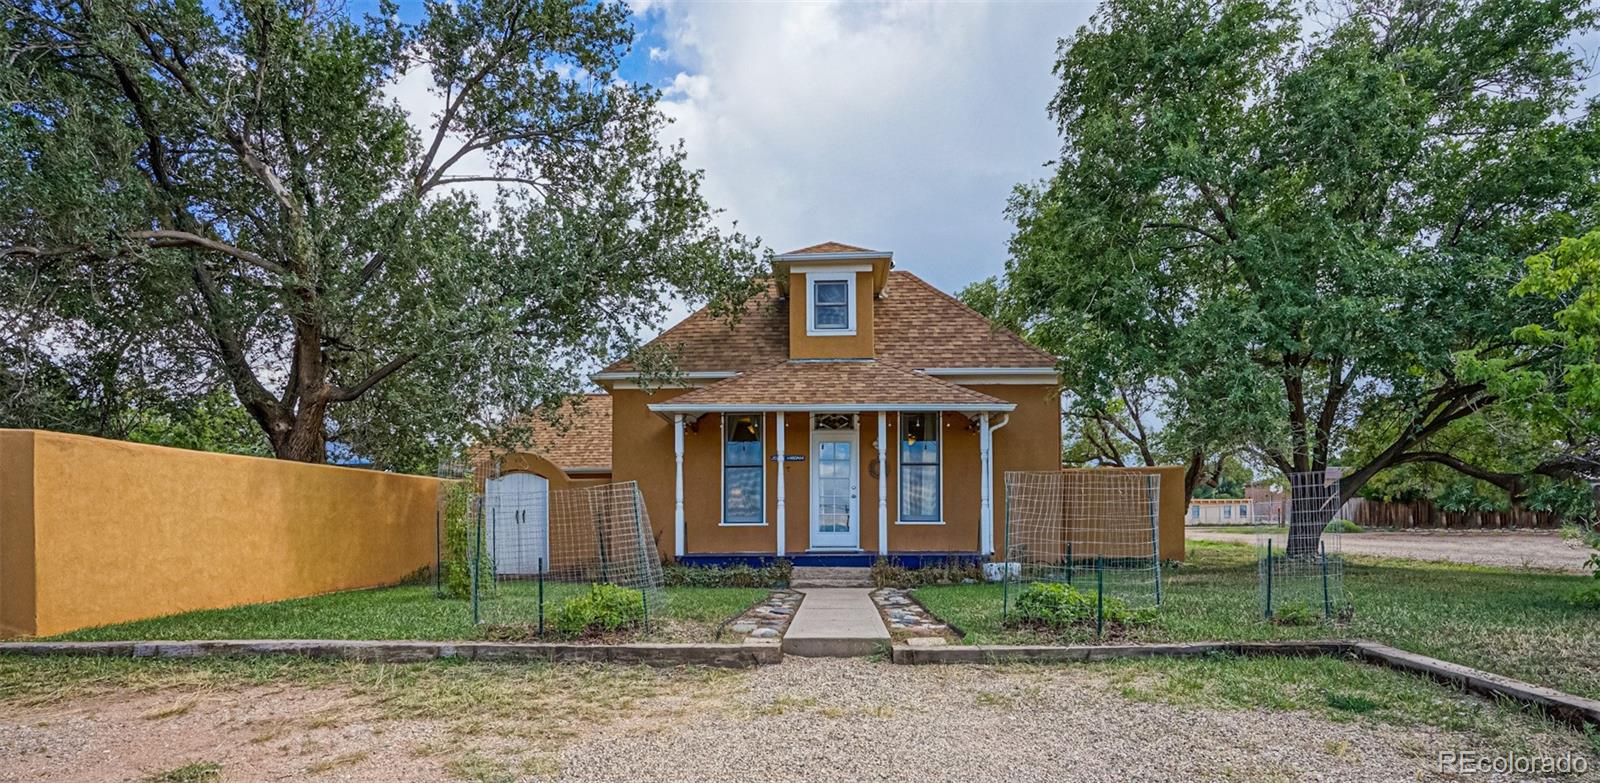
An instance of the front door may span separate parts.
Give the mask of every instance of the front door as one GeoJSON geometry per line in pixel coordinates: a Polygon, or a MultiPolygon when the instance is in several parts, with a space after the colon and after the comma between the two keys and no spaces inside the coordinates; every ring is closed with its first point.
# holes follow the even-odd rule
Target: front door
{"type": "Polygon", "coordinates": [[[858,459],[857,436],[855,430],[817,430],[812,433],[811,508],[810,546],[814,549],[833,548],[859,549],[858,459]]]}

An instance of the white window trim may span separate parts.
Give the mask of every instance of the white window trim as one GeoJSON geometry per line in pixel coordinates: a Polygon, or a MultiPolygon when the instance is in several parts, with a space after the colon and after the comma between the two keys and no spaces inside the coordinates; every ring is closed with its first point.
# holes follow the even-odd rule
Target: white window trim
{"type": "Polygon", "coordinates": [[[852,272],[807,272],[806,277],[806,324],[807,336],[853,336],[857,333],[856,310],[856,274],[852,272]],[[847,329],[817,329],[815,317],[816,282],[845,282],[847,286],[846,308],[847,316],[847,329]]]}
{"type": "MultiPolygon", "coordinates": [[[[903,473],[899,450],[899,441],[903,432],[903,412],[897,411],[895,419],[896,428],[895,433],[894,467],[896,472],[895,485],[894,524],[898,526],[941,526],[946,524],[945,519],[933,520],[902,520],[900,502],[903,495],[903,473]]],[[[938,478],[939,484],[939,508],[941,517],[949,516],[943,513],[946,509],[944,490],[947,486],[944,480],[945,468],[945,456],[944,447],[946,438],[943,432],[943,412],[935,411],[920,411],[919,413],[934,413],[937,417],[939,432],[938,436],[939,450],[938,478]]]]}
{"type": "Polygon", "coordinates": [[[719,527],[755,528],[768,526],[766,479],[767,464],[770,460],[766,448],[766,413],[754,414],[723,414],[719,420],[719,527]],[[726,448],[728,431],[727,418],[731,415],[756,415],[759,422],[759,437],[761,458],[759,466],[761,471],[761,518],[759,522],[729,522],[726,518],[726,448]]]}

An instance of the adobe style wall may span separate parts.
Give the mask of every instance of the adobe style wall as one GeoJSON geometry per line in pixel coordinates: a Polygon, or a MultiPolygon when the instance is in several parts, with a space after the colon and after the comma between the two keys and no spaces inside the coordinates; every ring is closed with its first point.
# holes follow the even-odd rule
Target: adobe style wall
{"type": "Polygon", "coordinates": [[[80,628],[195,610],[293,598],[341,590],[392,584],[434,564],[437,479],[356,469],[182,450],[34,430],[0,430],[0,635],[51,635],[80,628]]]}

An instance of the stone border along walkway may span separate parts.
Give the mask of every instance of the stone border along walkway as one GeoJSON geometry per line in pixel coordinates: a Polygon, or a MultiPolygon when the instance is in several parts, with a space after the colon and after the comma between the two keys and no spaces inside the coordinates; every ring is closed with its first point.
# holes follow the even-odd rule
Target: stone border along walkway
{"type": "Polygon", "coordinates": [[[720,627],[717,632],[716,641],[720,641],[722,634],[726,631],[745,635],[749,638],[779,640],[784,635],[803,599],[803,594],[793,590],[774,590],[764,599],[720,627]]]}
{"type": "Polygon", "coordinates": [[[904,641],[919,645],[935,645],[958,641],[963,635],[958,629],[936,617],[914,598],[909,589],[886,587],[873,590],[871,597],[896,642],[904,641]]]}

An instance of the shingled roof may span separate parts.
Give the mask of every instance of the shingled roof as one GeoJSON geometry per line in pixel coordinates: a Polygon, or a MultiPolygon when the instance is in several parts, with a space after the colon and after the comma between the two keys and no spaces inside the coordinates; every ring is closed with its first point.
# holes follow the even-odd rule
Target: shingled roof
{"type": "Polygon", "coordinates": [[[698,407],[725,409],[743,406],[803,405],[808,407],[884,405],[902,409],[918,406],[956,409],[1010,410],[1014,405],[988,395],[887,362],[870,360],[799,360],[783,362],[770,367],[741,374],[679,396],[661,405],[663,409],[680,409],[698,407]]]}
{"type": "Polygon", "coordinates": [[[533,416],[523,422],[529,427],[529,443],[525,444],[525,448],[544,457],[565,470],[580,468],[610,468],[612,456],[612,399],[609,394],[595,393],[584,395],[565,404],[558,413],[559,426],[551,423],[541,416],[533,416]]]}
{"type": "MultiPolygon", "coordinates": [[[[1053,368],[1056,358],[996,325],[955,298],[909,272],[891,270],[885,291],[875,299],[874,333],[876,358],[909,369],[940,368],[1053,368]]],[[[768,279],[766,289],[747,303],[737,324],[712,317],[704,307],[653,340],[650,345],[672,352],[679,370],[686,372],[748,372],[788,360],[789,338],[788,299],[780,297],[776,282],[768,279]]],[[[857,249],[836,243],[826,243],[795,252],[850,252],[857,249]]],[[[629,372],[635,367],[625,359],[606,368],[604,372],[629,372]]]]}

